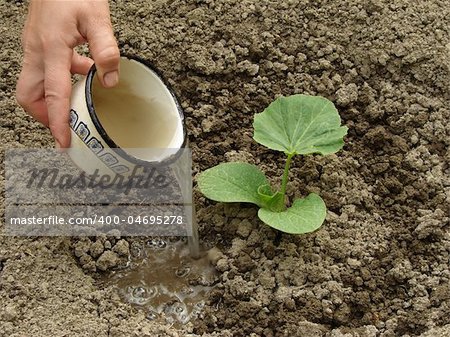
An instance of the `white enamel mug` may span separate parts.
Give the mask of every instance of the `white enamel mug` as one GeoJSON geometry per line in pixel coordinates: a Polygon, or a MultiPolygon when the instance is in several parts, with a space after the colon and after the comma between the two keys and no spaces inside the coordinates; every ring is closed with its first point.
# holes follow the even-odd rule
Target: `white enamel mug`
{"type": "Polygon", "coordinates": [[[87,173],[92,174],[96,171],[102,174],[118,174],[126,176],[132,173],[136,166],[163,165],[172,162],[186,144],[186,135],[183,112],[178,100],[170,86],[153,66],[142,60],[135,58],[121,57],[120,66],[120,78],[118,87],[107,89],[103,88],[97,78],[95,65],[90,69],[89,73],[74,85],[72,90],[70,116],[71,140],[70,147],[67,152],[76,165],[87,173]]]}

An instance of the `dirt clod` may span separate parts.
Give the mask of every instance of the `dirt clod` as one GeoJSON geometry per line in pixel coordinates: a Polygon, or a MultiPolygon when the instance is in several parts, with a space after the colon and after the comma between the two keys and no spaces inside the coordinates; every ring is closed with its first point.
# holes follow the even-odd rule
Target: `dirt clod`
{"type": "Polygon", "coordinates": [[[112,268],[116,267],[119,263],[119,258],[117,254],[111,251],[105,251],[98,259],[96,263],[97,268],[102,271],[105,271],[112,268]]]}

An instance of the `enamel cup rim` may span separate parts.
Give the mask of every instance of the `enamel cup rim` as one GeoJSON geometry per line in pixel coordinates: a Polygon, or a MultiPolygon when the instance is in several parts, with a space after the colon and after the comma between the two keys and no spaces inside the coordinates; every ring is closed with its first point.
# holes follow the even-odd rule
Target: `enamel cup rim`
{"type": "Polygon", "coordinates": [[[93,88],[93,83],[97,70],[95,64],[93,64],[86,75],[85,94],[86,104],[89,115],[95,128],[110,149],[117,153],[121,157],[131,163],[143,166],[165,166],[172,163],[178,159],[187,142],[187,136],[183,109],[182,108],[179,100],[172,87],[158,69],[153,64],[146,60],[136,56],[121,55],[121,59],[124,59],[137,62],[143,65],[155,74],[169,92],[177,110],[181,123],[183,141],[176,153],[173,154],[159,161],[148,161],[137,158],[123,150],[108,134],[102,125],[95,111],[92,94],[93,88]]]}

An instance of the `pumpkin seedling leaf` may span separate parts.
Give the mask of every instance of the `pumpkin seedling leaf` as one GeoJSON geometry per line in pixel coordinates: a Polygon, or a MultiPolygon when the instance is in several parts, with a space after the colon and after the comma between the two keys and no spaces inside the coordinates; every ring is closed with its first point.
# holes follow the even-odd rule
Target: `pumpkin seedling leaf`
{"type": "Polygon", "coordinates": [[[287,97],[280,97],[273,102],[261,113],[255,115],[253,124],[254,128],[254,139],[259,143],[271,149],[285,152],[287,154],[300,154],[304,155],[308,154],[317,153],[324,155],[337,152],[342,148],[344,143],[342,138],[347,134],[347,127],[340,126],[341,122],[338,112],[331,101],[319,96],[312,96],[299,94],[287,97]]]}
{"type": "Polygon", "coordinates": [[[325,219],[326,215],[326,207],[324,202],[320,196],[314,193],[310,193],[306,198],[295,200],[292,206],[286,210],[281,212],[274,212],[268,209],[262,208],[258,211],[258,215],[261,220],[268,225],[283,232],[294,234],[302,234],[311,232],[319,228],[325,219]]]}
{"type": "Polygon", "coordinates": [[[203,194],[210,199],[221,202],[247,202],[255,204],[262,207],[263,203],[258,192],[259,187],[263,185],[268,185],[268,182],[264,174],[255,166],[247,163],[237,162],[229,162],[220,164],[201,173],[198,178],[198,185],[203,194]]]}

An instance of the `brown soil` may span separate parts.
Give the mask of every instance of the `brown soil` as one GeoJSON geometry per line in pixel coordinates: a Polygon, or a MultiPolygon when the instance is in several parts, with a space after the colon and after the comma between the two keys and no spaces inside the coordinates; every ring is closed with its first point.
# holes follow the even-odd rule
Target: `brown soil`
{"type": "MultiPolygon", "coordinates": [[[[326,224],[317,232],[303,236],[278,235],[256,218],[256,210],[246,205],[223,205],[207,201],[196,191],[196,199],[202,241],[220,246],[225,255],[215,263],[221,274],[219,283],[211,295],[203,317],[187,325],[183,332],[163,323],[147,320],[144,313],[124,303],[108,288],[102,289],[94,282],[95,270],[113,268],[128,249],[127,240],[74,240],[63,238],[0,238],[0,336],[189,336],[333,336],[450,336],[450,93],[450,10],[446,1],[430,0],[415,2],[403,0],[266,1],[250,0],[146,1],[116,1],[111,5],[114,26],[122,52],[138,55],[151,61],[170,79],[185,108],[196,173],[224,161],[242,160],[260,165],[276,185],[283,169],[283,157],[256,144],[252,139],[251,118],[277,96],[301,93],[322,95],[334,101],[350,131],[343,151],[328,157],[311,156],[294,160],[289,191],[291,197],[318,191],[329,207],[326,224]],[[112,250],[99,262],[94,252],[105,250],[112,250]]],[[[21,59],[19,40],[27,6],[21,1],[1,1],[0,133],[3,159],[5,147],[47,147],[53,144],[48,131],[29,118],[15,102],[14,90],[21,59]]]]}

